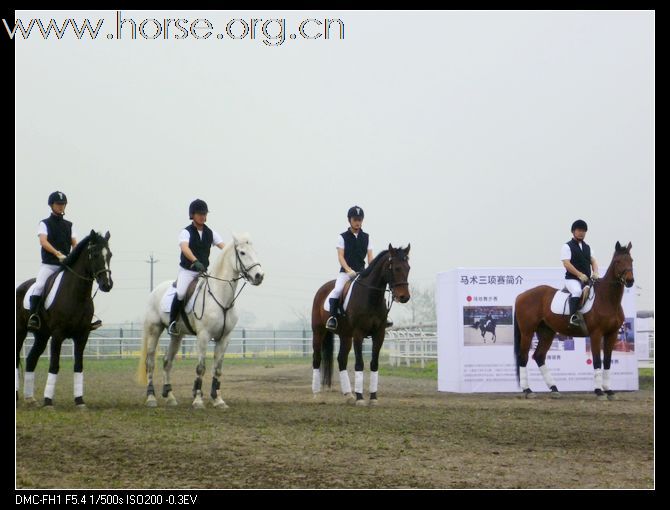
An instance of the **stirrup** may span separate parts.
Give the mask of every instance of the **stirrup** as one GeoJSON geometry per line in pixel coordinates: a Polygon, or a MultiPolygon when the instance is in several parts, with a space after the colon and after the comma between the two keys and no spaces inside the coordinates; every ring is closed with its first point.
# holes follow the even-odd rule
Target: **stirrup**
{"type": "Polygon", "coordinates": [[[569,320],[570,325],[572,325],[578,327],[580,326],[580,322],[578,317],[576,313],[572,314],[569,320]]]}
{"type": "Polygon", "coordinates": [[[38,314],[34,313],[32,314],[31,314],[28,320],[27,327],[28,331],[36,331],[40,329],[41,327],[41,320],[38,314]]]}
{"type": "Polygon", "coordinates": [[[384,327],[388,328],[393,327],[394,323],[392,320],[387,318],[386,321],[386,326],[384,327]]]}
{"type": "Polygon", "coordinates": [[[100,320],[95,320],[97,321],[92,322],[90,326],[90,330],[92,331],[97,329],[101,327],[102,325],[102,321],[100,320]]]}
{"type": "Polygon", "coordinates": [[[173,321],[169,324],[168,329],[168,334],[171,335],[175,336],[180,334],[176,321],[173,321]]]}
{"type": "Polygon", "coordinates": [[[337,328],[337,324],[338,326],[337,320],[334,316],[330,316],[325,325],[326,329],[330,330],[331,331],[335,331],[337,328]]]}

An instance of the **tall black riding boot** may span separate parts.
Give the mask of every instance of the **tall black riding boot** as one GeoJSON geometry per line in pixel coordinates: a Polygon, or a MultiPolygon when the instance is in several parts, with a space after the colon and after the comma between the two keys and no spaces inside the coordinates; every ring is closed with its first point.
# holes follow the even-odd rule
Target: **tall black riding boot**
{"type": "Polygon", "coordinates": [[[570,324],[581,328],[580,314],[576,313],[581,299],[580,297],[569,297],[569,310],[571,315],[570,320],[570,324]]]}
{"type": "Polygon", "coordinates": [[[30,310],[30,316],[28,320],[27,326],[28,330],[34,332],[39,330],[41,326],[41,321],[39,315],[39,307],[41,296],[37,295],[33,295],[29,297],[30,310]]]}
{"type": "Polygon", "coordinates": [[[180,331],[177,324],[181,307],[182,301],[178,299],[176,292],[171,305],[170,313],[168,330],[168,334],[173,335],[179,335],[180,331]]]}
{"type": "Polygon", "coordinates": [[[339,316],[339,298],[330,298],[329,301],[331,315],[328,320],[325,327],[331,331],[335,331],[338,325],[337,320],[339,316]]]}

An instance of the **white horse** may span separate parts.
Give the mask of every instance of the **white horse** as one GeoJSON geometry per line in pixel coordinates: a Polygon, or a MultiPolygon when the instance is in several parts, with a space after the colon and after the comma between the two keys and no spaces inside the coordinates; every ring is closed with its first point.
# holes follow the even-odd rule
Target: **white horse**
{"type": "MultiPolygon", "coordinates": [[[[184,304],[189,323],[197,335],[198,362],[193,392],[194,399],[192,404],[194,408],[203,408],[202,378],[205,372],[205,360],[208,342],[212,339],[215,343],[214,357],[215,363],[211,392],[214,407],[228,408],[221,396],[220,385],[223,357],[233,330],[238,320],[234,305],[238,294],[236,290],[240,279],[244,279],[253,285],[260,285],[265,277],[248,234],[233,235],[233,241],[225,247],[219,257],[210,267],[211,273],[199,276],[194,294],[195,298],[184,304]]],[[[169,313],[161,310],[161,301],[173,282],[168,280],[157,286],[150,295],[143,331],[143,346],[138,369],[138,382],[147,385],[147,394],[146,405],[153,408],[157,405],[153,383],[153,374],[157,344],[161,333],[168,326],[169,313]]],[[[171,337],[170,344],[163,361],[164,383],[162,396],[167,399],[167,404],[173,406],[177,405],[177,401],[172,391],[170,373],[186,327],[181,317],[178,318],[181,335],[171,337]]]]}

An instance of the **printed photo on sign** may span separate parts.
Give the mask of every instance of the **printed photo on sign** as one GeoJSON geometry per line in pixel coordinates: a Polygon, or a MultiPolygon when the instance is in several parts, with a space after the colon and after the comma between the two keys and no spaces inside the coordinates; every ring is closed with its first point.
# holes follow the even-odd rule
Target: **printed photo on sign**
{"type": "MultiPolygon", "coordinates": [[[[575,341],[573,337],[565,335],[558,333],[556,333],[549,349],[551,351],[575,351],[575,341]]],[[[531,349],[533,352],[537,348],[538,342],[537,334],[535,332],[532,338],[531,345],[531,349]]]]}
{"type": "Polygon", "coordinates": [[[465,346],[502,345],[513,345],[513,312],[511,306],[463,306],[463,337],[465,346]]]}

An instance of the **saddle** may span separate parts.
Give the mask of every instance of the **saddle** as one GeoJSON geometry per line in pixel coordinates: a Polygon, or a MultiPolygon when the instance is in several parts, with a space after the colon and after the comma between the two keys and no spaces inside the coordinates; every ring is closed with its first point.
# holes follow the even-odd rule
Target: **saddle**
{"type": "MultiPolygon", "coordinates": [[[[587,301],[590,295],[591,290],[591,286],[587,285],[586,284],[582,290],[582,293],[578,307],[579,309],[583,308],[587,301]]],[[[569,290],[565,286],[561,291],[561,292],[569,294],[569,290]]]]}
{"type": "MultiPolygon", "coordinates": [[[[194,278],[189,285],[183,300],[183,303],[188,303],[195,290],[199,280],[199,278],[194,278]]],[[[177,281],[176,280],[172,283],[172,287],[176,288],[177,281]]]]}
{"type": "Polygon", "coordinates": [[[347,295],[353,283],[353,280],[348,280],[350,281],[345,282],[343,289],[338,302],[338,305],[340,309],[341,313],[341,315],[346,315],[344,304],[346,300],[347,295]]]}

